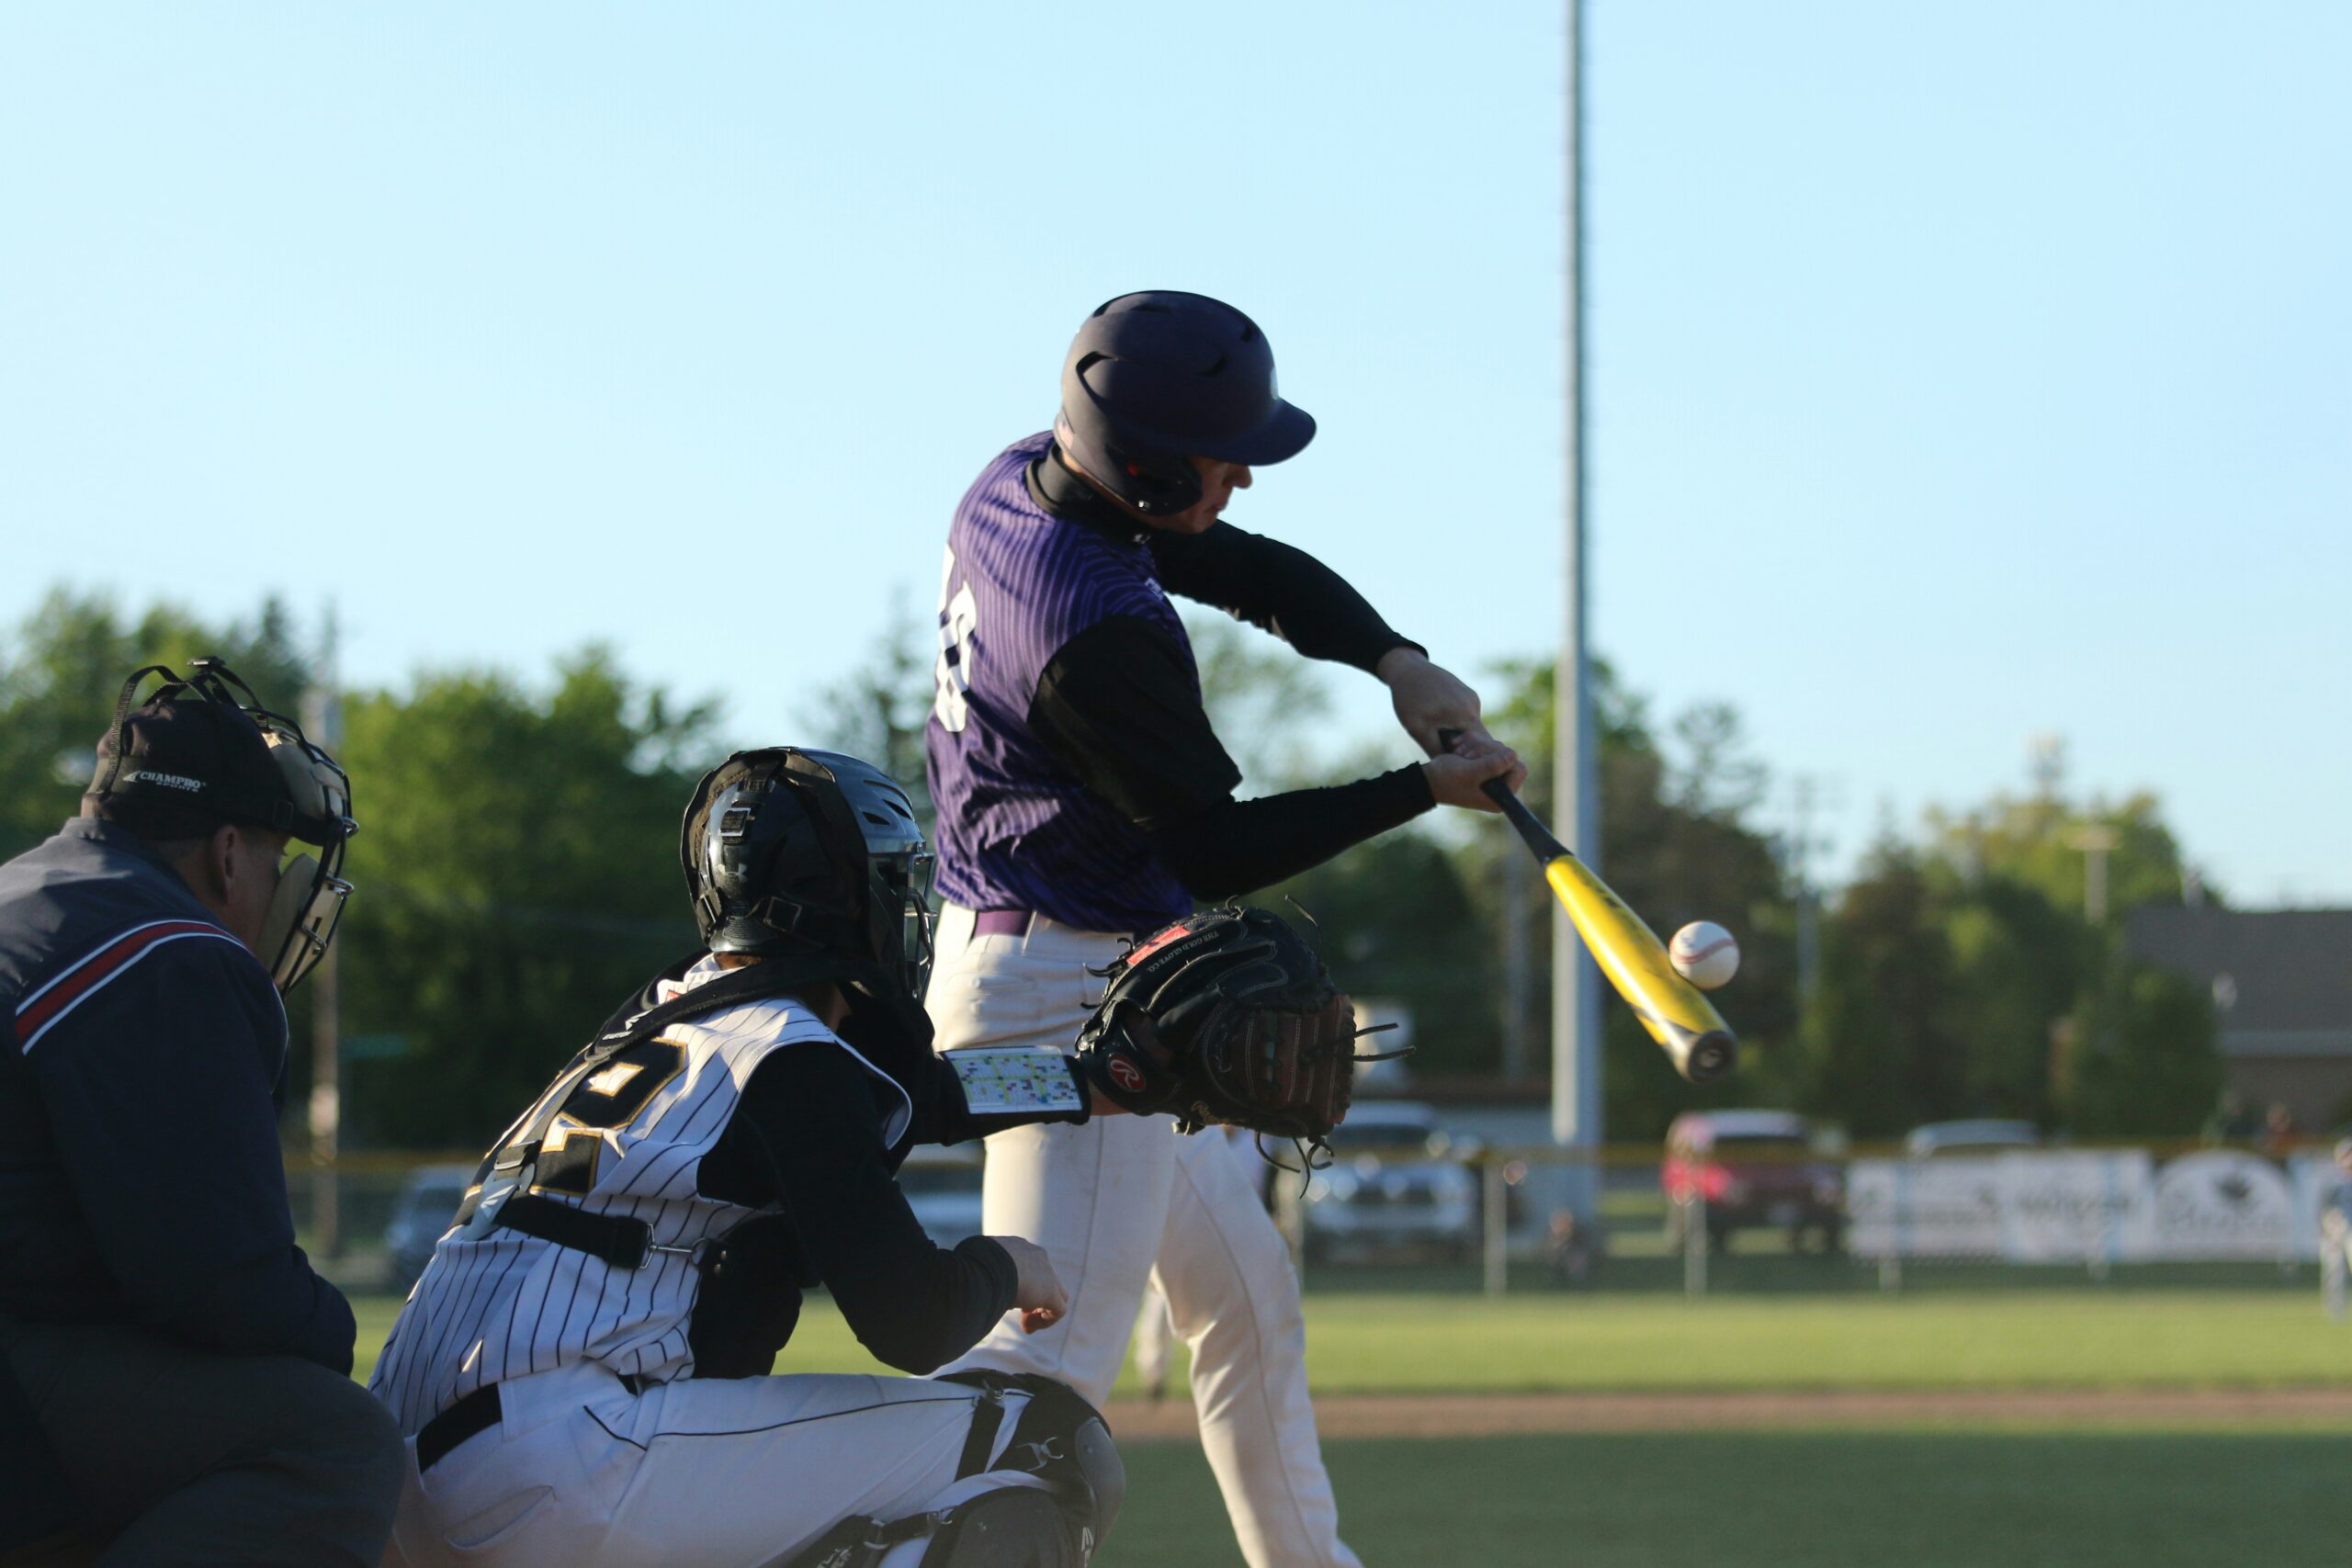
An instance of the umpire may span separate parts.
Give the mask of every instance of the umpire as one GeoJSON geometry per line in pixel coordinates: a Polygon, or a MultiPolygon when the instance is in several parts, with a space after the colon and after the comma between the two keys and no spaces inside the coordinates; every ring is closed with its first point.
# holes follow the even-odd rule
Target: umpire
{"type": "Polygon", "coordinates": [[[0,869],[0,1001],[11,1031],[0,1058],[0,1547],[12,1562],[376,1564],[399,1496],[402,1446],[387,1412],[349,1379],[356,1335],[351,1307],[295,1247],[277,1128],[290,1040],[281,997],[322,956],[349,885],[336,874],[354,825],[343,771],[214,660],[197,660],[187,679],[153,666],[126,682],[78,819],[0,869]],[[151,672],[165,683],[141,706],[132,698],[151,672]],[[318,849],[286,862],[290,839],[318,849]]]}
{"type": "MultiPolygon", "coordinates": [[[[1218,521],[1233,491],[1308,444],[1315,422],[1279,396],[1265,335],[1238,310],[1199,295],[1159,290],[1114,299],[1085,321],[1064,363],[1060,419],[993,458],[961,502],[949,532],[934,711],[925,730],[944,899],[929,1004],[939,1048],[1064,1044],[1085,1018],[1125,939],[1188,914],[1196,901],[1228,897],[1295,874],[1442,804],[1491,810],[1482,782],[1524,778],[1515,756],[1485,732],[1476,694],[1395,630],[1339,575],[1302,551],[1218,521]],[[1169,593],[1215,605],[1279,634],[1303,655],[1351,664],[1385,682],[1405,728],[1430,753],[1442,728],[1465,732],[1457,753],[1340,786],[1236,801],[1239,773],[1210,727],[1191,647],[1169,593]]],[[[1225,1139],[1173,1137],[1140,1117],[1010,1131],[989,1138],[984,1195],[987,1227],[1043,1244],[1072,1298],[1064,1320],[1033,1337],[1002,1321],[962,1364],[1053,1376],[1099,1403],[1117,1373],[1148,1278],[1157,1281],[1193,1354],[1192,1383],[1204,1444],[1250,1568],[1351,1568],[1308,1402],[1298,1288],[1284,1247],[1225,1139]]]]}

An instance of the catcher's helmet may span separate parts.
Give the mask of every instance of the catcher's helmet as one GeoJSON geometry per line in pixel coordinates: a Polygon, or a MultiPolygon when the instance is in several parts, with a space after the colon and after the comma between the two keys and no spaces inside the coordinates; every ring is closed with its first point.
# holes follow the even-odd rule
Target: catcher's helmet
{"type": "Polygon", "coordinates": [[[861,760],[834,752],[775,747],[738,753],[703,777],[684,814],[680,854],[700,932],[710,952],[765,956],[818,952],[876,966],[909,998],[919,997],[930,959],[928,897],[933,859],[906,792],[882,771],[861,760]]]}
{"type": "Polygon", "coordinates": [[[1146,291],[1119,296],[1098,308],[1080,330],[1066,358],[1056,437],[1069,456],[1119,499],[1151,516],[1180,513],[1200,500],[1200,481],[1187,457],[1201,456],[1242,464],[1269,464],[1290,458],[1307,445],[1317,429],[1312,416],[1279,397],[1271,346],[1253,321],[1235,308],[1202,295],[1177,291],[1146,291]]]}

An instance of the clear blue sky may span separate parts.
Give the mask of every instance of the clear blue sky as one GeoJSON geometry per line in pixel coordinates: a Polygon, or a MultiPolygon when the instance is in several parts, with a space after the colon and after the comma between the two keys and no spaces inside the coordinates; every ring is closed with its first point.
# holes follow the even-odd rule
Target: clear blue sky
{"type": "MultiPolygon", "coordinates": [[[[723,694],[739,736],[786,739],[812,688],[856,660],[894,589],[928,612],[948,510],[991,451],[1049,420],[1061,347],[1088,308],[1128,288],[1184,287],[1228,297],[1260,317],[1321,437],[1231,513],[1331,559],[1402,627],[1465,671],[1555,638],[1560,558],[1562,20],[1555,5],[1203,4],[1180,6],[8,6],[0,21],[0,620],[13,626],[53,582],[238,614],[267,588],[342,611],[351,679],[395,682],[420,666],[489,661],[532,674],[591,637],[682,693],[723,694]]],[[[2352,567],[2352,6],[1594,3],[1589,25],[1590,447],[1597,645],[1664,708],[1728,698],[1773,766],[1834,785],[1839,845],[2021,779],[2029,733],[2064,733],[2082,785],[2159,791],[2195,859],[2241,900],[2352,900],[2346,593],[2352,567]]],[[[1345,740],[1380,723],[1378,694],[1351,678],[1345,740]]]]}

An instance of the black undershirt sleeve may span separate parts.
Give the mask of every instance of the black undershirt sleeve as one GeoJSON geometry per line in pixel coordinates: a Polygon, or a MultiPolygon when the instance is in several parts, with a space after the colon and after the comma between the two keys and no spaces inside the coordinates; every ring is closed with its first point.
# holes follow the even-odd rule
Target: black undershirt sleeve
{"type": "Polygon", "coordinates": [[[1415,765],[1340,786],[1300,790],[1247,801],[1227,800],[1196,816],[1146,832],[1153,850],[1194,897],[1207,901],[1238,896],[1301,874],[1365,840],[1407,822],[1433,806],[1434,798],[1422,768],[1415,765]]]}
{"type": "Polygon", "coordinates": [[[1304,656],[1350,664],[1370,673],[1384,655],[1400,646],[1419,648],[1394,631],[1362,594],[1324,563],[1292,546],[1219,522],[1196,536],[1153,528],[1147,541],[1162,585],[1170,592],[1223,609],[1285,639],[1304,656]]]}
{"type": "Polygon", "coordinates": [[[1144,830],[1194,816],[1228,798],[1242,775],[1211,728],[1187,651],[1166,631],[1137,616],[1115,615],[1099,621],[1065,643],[1043,671],[1028,716],[1031,730],[1078,780],[1144,830]]]}
{"type": "Polygon", "coordinates": [[[760,1145],[809,1271],[826,1285],[857,1337],[880,1361],[916,1375],[926,1374],[967,1350],[1014,1304],[1017,1278],[1011,1256],[993,1240],[970,1237],[951,1250],[936,1247],[915,1218],[896,1181],[884,1138],[886,1110],[898,1104],[896,1089],[831,1043],[812,1042],[773,1051],[752,1073],[729,1127],[729,1142],[742,1129],[760,1145]]]}
{"type": "Polygon", "coordinates": [[[1211,729],[1186,652],[1164,630],[1135,615],[1101,620],[1066,643],[1044,671],[1028,716],[1031,729],[1067,770],[1139,828],[1166,865],[1195,898],[1216,899],[1267,886],[1320,863],[1354,844],[1406,822],[1435,804],[1424,774],[1417,765],[1338,787],[1298,791],[1241,802],[1231,797],[1241,775],[1211,729]]]}

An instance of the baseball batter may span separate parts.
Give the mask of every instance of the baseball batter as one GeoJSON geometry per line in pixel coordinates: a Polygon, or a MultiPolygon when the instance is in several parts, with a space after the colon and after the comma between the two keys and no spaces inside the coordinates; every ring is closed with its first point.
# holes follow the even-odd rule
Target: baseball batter
{"type": "Polygon", "coordinates": [[[933,1055],[916,996],[923,956],[929,854],[903,790],[856,758],[782,749],[740,754],[705,778],[687,814],[681,851],[707,953],[674,968],[630,1001],[502,1137],[403,1309],[369,1384],[410,1437],[413,1462],[387,1561],[414,1564],[697,1564],[699,1568],[903,1568],[913,1563],[1081,1568],[1116,1509],[1123,1478],[1099,1416],[1048,1380],[766,1376],[796,1324],[804,1290],[822,1282],[866,1348],[893,1366],[927,1372],[967,1348],[1001,1314],[1048,1323],[1067,1299],[1040,1249],[1009,1235],[935,1247],[895,1186],[897,1165],[912,1141],[953,1141],[1041,1118],[1087,1119],[1090,1094],[1069,1059],[1023,1053],[953,1065],[933,1055]]]}
{"type": "MultiPolygon", "coordinates": [[[[1479,784],[1525,772],[1482,728],[1476,694],[1396,631],[1343,580],[1305,553],[1218,521],[1254,468],[1295,457],[1313,436],[1313,419],[1279,396],[1266,337],[1240,310],[1196,294],[1151,291],[1115,298],[1089,317],[1067,356],[1056,429],[1014,443],[988,464],[956,512],[944,562],[935,706],[927,726],[928,775],[939,813],[941,916],[929,1005],[940,1049],[1064,1043],[1100,994],[1099,970],[1135,935],[1221,898],[1302,872],[1439,804],[1493,810],[1479,784]],[[1453,753],[1343,786],[1236,801],[1239,773],[1210,728],[1193,655],[1170,592],[1216,606],[1284,637],[1302,655],[1353,665],[1386,683],[1404,728],[1430,753],[1442,728],[1465,732],[1453,753]]],[[[987,1227],[1038,1239],[1071,1291],[1069,1313],[1033,1337],[1004,1319],[960,1365],[1046,1374],[1099,1403],[1115,1378],[1148,1279],[1156,1275],[1188,1346],[1204,1439],[1248,1561],[1257,1567],[1355,1563],[1340,1539],[1306,1392],[1298,1290],[1283,1245],[1224,1138],[1173,1138],[1164,1122],[1132,1117],[1076,1127],[1023,1127],[989,1138],[984,1201],[987,1227]]]]}

